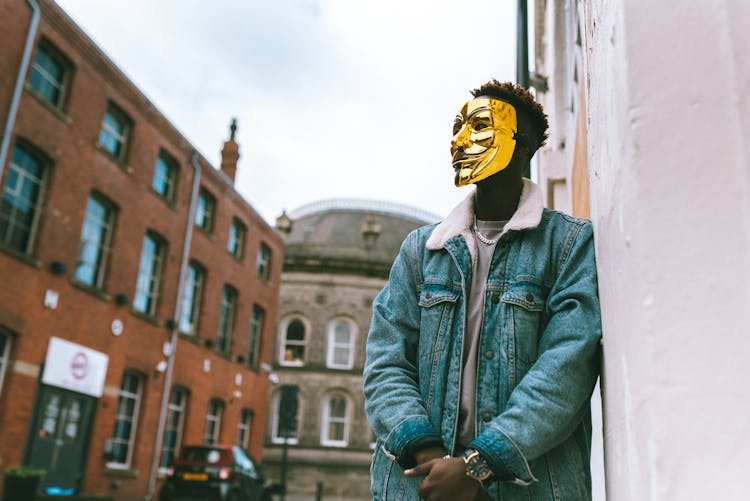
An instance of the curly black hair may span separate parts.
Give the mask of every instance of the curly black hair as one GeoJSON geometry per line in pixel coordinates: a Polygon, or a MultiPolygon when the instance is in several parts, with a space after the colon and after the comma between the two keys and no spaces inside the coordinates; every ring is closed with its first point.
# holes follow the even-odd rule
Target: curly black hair
{"type": "Polygon", "coordinates": [[[549,124],[548,119],[542,107],[528,90],[521,86],[510,82],[500,82],[495,79],[493,79],[470,92],[474,97],[485,96],[501,100],[509,103],[519,110],[523,111],[528,119],[533,130],[534,140],[533,145],[529,145],[532,153],[545,144],[549,136],[548,131],[549,124]]]}

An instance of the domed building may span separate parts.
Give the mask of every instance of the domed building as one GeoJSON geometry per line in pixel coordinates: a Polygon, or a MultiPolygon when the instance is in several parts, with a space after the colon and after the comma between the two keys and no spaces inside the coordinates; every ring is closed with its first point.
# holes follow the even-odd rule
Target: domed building
{"type": "Polygon", "coordinates": [[[362,376],[365,359],[365,343],[370,324],[372,301],[385,284],[392,264],[406,235],[414,229],[437,221],[437,216],[405,206],[371,201],[338,199],[309,204],[278,218],[276,225],[286,242],[281,284],[279,312],[271,378],[276,382],[270,396],[264,460],[269,478],[287,485],[286,501],[318,499],[341,501],[371,500],[369,489],[369,468],[374,438],[365,416],[362,376]]]}

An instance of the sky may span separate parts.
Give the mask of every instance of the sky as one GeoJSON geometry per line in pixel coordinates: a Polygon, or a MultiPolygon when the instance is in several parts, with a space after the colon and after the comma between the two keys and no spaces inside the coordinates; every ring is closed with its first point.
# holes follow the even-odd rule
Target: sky
{"type": "Polygon", "coordinates": [[[515,80],[515,2],[490,0],[220,0],[209,2],[202,0],[57,0],[59,4],[201,153],[218,168],[222,144],[228,139],[230,119],[237,117],[240,154],[235,188],[271,225],[280,214],[312,202],[334,198],[359,198],[405,204],[444,217],[473,187],[454,188],[449,150],[453,119],[472,89],[490,79],[515,80]]]}

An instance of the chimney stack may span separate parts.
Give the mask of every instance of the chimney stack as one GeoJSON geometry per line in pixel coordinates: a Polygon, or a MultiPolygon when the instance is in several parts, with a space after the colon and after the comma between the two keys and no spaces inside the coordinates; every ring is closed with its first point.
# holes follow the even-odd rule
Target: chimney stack
{"type": "Polygon", "coordinates": [[[239,146],[235,139],[237,127],[237,122],[236,118],[233,118],[230,127],[230,136],[229,140],[225,142],[222,151],[221,170],[234,184],[235,180],[237,167],[237,163],[239,158],[239,146]]]}

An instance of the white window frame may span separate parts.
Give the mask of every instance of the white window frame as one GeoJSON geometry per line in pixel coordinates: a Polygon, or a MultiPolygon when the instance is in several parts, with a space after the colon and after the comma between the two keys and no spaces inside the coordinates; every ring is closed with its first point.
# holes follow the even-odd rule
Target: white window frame
{"type": "Polygon", "coordinates": [[[218,352],[227,354],[231,353],[232,341],[236,312],[239,301],[239,294],[237,290],[226,283],[223,289],[220,311],[220,325],[215,347],[218,352]],[[219,345],[224,344],[224,346],[219,345]]]}
{"type": "Polygon", "coordinates": [[[321,425],[321,445],[331,447],[347,447],[349,444],[349,436],[351,424],[352,405],[351,400],[348,396],[342,392],[332,392],[326,396],[323,402],[321,425]],[[343,417],[332,417],[330,413],[332,401],[337,398],[343,399],[345,406],[345,412],[343,417]],[[343,423],[343,436],[342,440],[334,439],[328,436],[329,426],[333,422],[343,423]]]}
{"type": "Polygon", "coordinates": [[[241,409],[240,418],[238,425],[238,432],[237,445],[245,449],[249,449],[249,444],[254,418],[254,411],[250,409],[241,409]]]}
{"type": "Polygon", "coordinates": [[[102,120],[102,124],[98,142],[102,149],[115,158],[121,161],[125,159],[132,122],[118,106],[110,102],[108,105],[102,120]],[[119,152],[113,152],[102,141],[102,134],[108,135],[119,144],[119,152]],[[122,133],[115,130],[107,121],[107,115],[122,126],[122,133]]]}
{"type": "Polygon", "coordinates": [[[216,203],[216,199],[208,190],[201,188],[199,192],[199,196],[194,224],[207,233],[213,232],[213,220],[216,203]]]}
{"type": "Polygon", "coordinates": [[[167,153],[162,150],[157,157],[157,160],[154,169],[154,174],[151,186],[155,193],[159,195],[164,200],[171,203],[175,197],[175,191],[178,168],[176,160],[167,153]],[[166,188],[166,193],[160,193],[154,186],[156,180],[161,178],[166,188]],[[161,176],[159,173],[160,162],[166,170],[166,176],[161,176]]]}
{"type": "Polygon", "coordinates": [[[45,40],[42,40],[38,45],[28,82],[34,92],[55,108],[62,110],[67,96],[68,84],[70,80],[70,75],[72,71],[70,62],[58,50],[45,40]],[[34,71],[53,88],[58,91],[57,100],[52,100],[47,97],[42,90],[37,88],[32,82],[34,71]],[[47,58],[54,64],[60,65],[61,71],[61,78],[59,81],[48,72],[46,68],[41,65],[39,61],[40,52],[43,52],[47,58]]]}
{"type": "Polygon", "coordinates": [[[256,263],[256,272],[258,277],[262,282],[267,283],[270,279],[272,252],[271,248],[265,243],[261,242],[258,252],[256,263]]]}
{"type": "Polygon", "coordinates": [[[12,341],[12,336],[6,332],[0,331],[0,354],[0,398],[2,395],[3,383],[5,374],[9,363],[10,352],[12,341]]]}
{"type": "Polygon", "coordinates": [[[16,173],[16,186],[10,187],[10,175],[6,176],[6,181],[0,192],[0,197],[9,197],[14,210],[8,215],[6,233],[0,235],[0,242],[3,246],[12,247],[6,242],[12,234],[11,227],[18,226],[14,201],[25,203],[34,209],[28,236],[25,246],[20,252],[30,254],[34,244],[44,196],[45,194],[47,173],[49,169],[44,160],[30,148],[22,144],[16,144],[13,150],[9,164],[9,170],[16,173]],[[40,175],[36,177],[23,166],[16,164],[14,160],[16,150],[20,150],[23,154],[39,165],[40,175]],[[22,194],[26,182],[36,185],[38,190],[36,200],[32,201],[24,198],[22,194]]]}
{"type": "Polygon", "coordinates": [[[219,443],[222,420],[224,408],[224,403],[221,399],[212,398],[209,402],[206,418],[205,432],[204,437],[204,444],[211,445],[219,443]]]}
{"type": "Polygon", "coordinates": [[[298,314],[287,317],[280,325],[279,338],[279,344],[278,363],[283,366],[298,367],[306,365],[305,358],[308,338],[311,330],[309,321],[304,317],[298,314]],[[302,341],[293,341],[292,343],[288,343],[287,339],[287,330],[291,323],[296,320],[299,321],[304,325],[304,335],[302,341]],[[289,361],[285,360],[285,351],[288,344],[290,344],[303,347],[303,356],[301,361],[289,361]]]}
{"type": "Polygon", "coordinates": [[[328,322],[327,334],[327,349],[326,364],[328,368],[343,369],[353,369],[356,341],[358,330],[357,324],[352,319],[345,317],[337,317],[328,322]],[[345,324],[349,326],[349,342],[345,344],[336,342],[335,338],[336,334],[336,327],[340,324],[345,324]],[[335,361],[336,348],[348,348],[348,358],[346,363],[338,365],[335,361]]]}
{"type": "Polygon", "coordinates": [[[206,272],[204,267],[195,261],[191,261],[189,265],[181,314],[178,326],[180,332],[191,335],[196,335],[199,321],[203,290],[206,272]],[[194,277],[190,274],[194,270],[194,277]]]}
{"type": "Polygon", "coordinates": [[[167,407],[167,418],[163,434],[162,447],[160,453],[160,460],[159,471],[166,474],[169,470],[170,465],[164,466],[161,465],[165,450],[166,442],[165,438],[169,429],[170,417],[172,413],[178,413],[178,422],[176,432],[176,440],[172,452],[172,461],[176,458],[182,443],[184,428],[184,423],[189,396],[187,389],[180,387],[173,387],[170,394],[170,398],[167,407]],[[172,394],[179,395],[179,403],[173,403],[172,401],[172,394]]]}
{"type": "MultiPolygon", "coordinates": [[[[108,462],[106,466],[111,469],[127,469],[131,467],[135,440],[144,385],[144,379],[143,375],[135,371],[129,370],[124,371],[119,392],[117,407],[117,413],[115,419],[115,424],[121,420],[128,420],[131,424],[130,431],[130,435],[127,440],[127,448],[126,459],[124,463],[112,461],[108,462]],[[121,399],[128,399],[134,401],[133,414],[129,416],[119,414],[120,405],[121,399]],[[127,377],[135,378],[137,382],[137,389],[135,393],[123,389],[127,377]]],[[[119,440],[114,437],[114,430],[111,439],[113,444],[119,440]]]]}
{"type": "Polygon", "coordinates": [[[276,392],[274,399],[271,441],[275,444],[282,444],[286,441],[287,444],[294,445],[298,443],[299,430],[301,429],[300,422],[300,417],[302,414],[302,400],[300,396],[299,388],[298,386],[297,397],[297,428],[295,432],[296,437],[288,438],[283,438],[278,436],[279,415],[282,392],[280,390],[276,392]]]}
{"type": "Polygon", "coordinates": [[[166,255],[166,250],[167,246],[165,240],[152,231],[148,231],[143,240],[142,251],[139,263],[139,269],[136,282],[136,289],[133,299],[133,309],[147,315],[155,315],[160,291],[163,266],[166,255]],[[153,253],[147,253],[147,247],[146,245],[149,240],[153,243],[153,253]],[[145,301],[145,309],[141,309],[137,305],[141,300],[145,301]]]}
{"type": "Polygon", "coordinates": [[[266,309],[257,304],[254,304],[252,310],[250,325],[250,330],[248,343],[247,364],[251,367],[255,367],[258,365],[260,358],[260,349],[264,326],[266,322],[266,309]]]}
{"type": "Polygon", "coordinates": [[[227,249],[236,259],[243,259],[243,254],[246,229],[245,225],[237,218],[233,218],[232,222],[230,226],[229,236],[227,244],[227,249]]]}
{"type": "Polygon", "coordinates": [[[101,289],[104,281],[110,251],[110,247],[115,218],[115,209],[109,200],[97,193],[92,193],[87,200],[86,210],[82,227],[80,245],[78,256],[78,260],[74,276],[76,280],[89,286],[97,289],[101,289]],[[92,224],[102,228],[103,237],[101,241],[96,242],[97,254],[96,261],[93,263],[94,269],[93,283],[82,282],[78,277],[78,269],[81,263],[81,257],[84,251],[84,246],[90,245],[85,239],[86,224],[92,224]],[[106,211],[104,220],[99,220],[89,214],[89,204],[92,200],[104,207],[106,211]]]}

